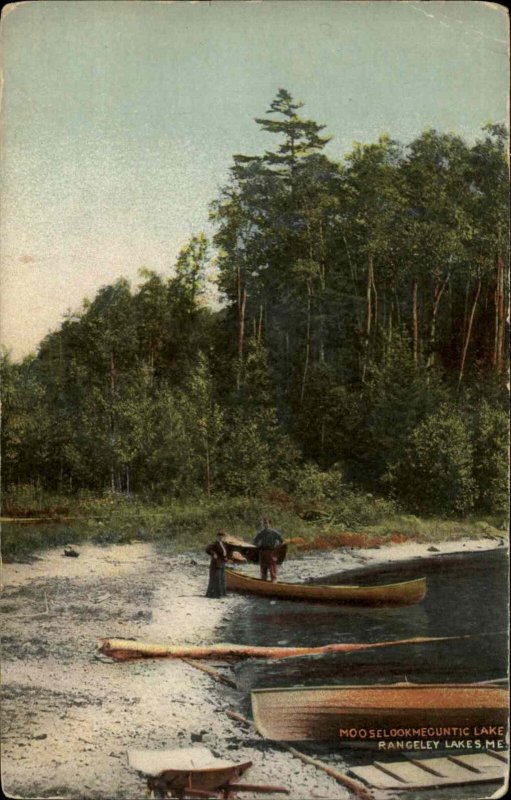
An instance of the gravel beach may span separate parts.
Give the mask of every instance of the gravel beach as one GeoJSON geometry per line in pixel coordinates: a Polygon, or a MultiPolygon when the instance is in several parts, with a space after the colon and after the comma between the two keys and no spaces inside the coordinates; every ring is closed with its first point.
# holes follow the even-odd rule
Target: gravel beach
{"type": "MultiPolygon", "coordinates": [[[[16,563],[3,565],[2,786],[7,796],[26,798],[138,798],[144,795],[145,781],[127,765],[127,749],[164,749],[204,745],[226,760],[254,762],[246,778],[252,783],[277,784],[287,787],[293,800],[348,799],[349,791],[326,774],[261,739],[224,713],[239,708],[240,692],[220,684],[182,660],[155,660],[113,663],[97,658],[97,640],[101,637],[137,638],[148,642],[202,644],[224,641],[223,631],[231,616],[242,613],[249,599],[235,594],[220,600],[205,599],[208,560],[206,554],[165,555],[149,542],[103,547],[84,545],[78,558],[65,558],[60,550],[47,551],[31,563],[16,563]]],[[[303,580],[366,564],[393,562],[415,556],[432,556],[427,546],[410,543],[368,550],[316,552],[286,561],[281,573],[282,580],[303,580]]],[[[497,541],[485,538],[437,544],[435,554],[498,547],[497,541]]],[[[275,800],[282,795],[242,794],[248,800],[263,796],[275,800]]],[[[243,567],[254,575],[256,567],[243,567]]]]}

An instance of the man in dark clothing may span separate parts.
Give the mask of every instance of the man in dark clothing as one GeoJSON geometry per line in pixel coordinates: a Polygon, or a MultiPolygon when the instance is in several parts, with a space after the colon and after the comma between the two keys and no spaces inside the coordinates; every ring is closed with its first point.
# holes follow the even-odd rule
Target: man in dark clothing
{"type": "Polygon", "coordinates": [[[270,519],[264,519],[262,528],[256,536],[253,543],[259,550],[259,562],[262,580],[267,580],[269,571],[270,577],[271,582],[277,581],[277,549],[284,541],[282,534],[276,530],[272,528],[272,523],[270,519]]]}
{"type": "Polygon", "coordinates": [[[215,541],[206,547],[206,551],[211,557],[209,572],[209,581],[206,594],[207,597],[216,598],[226,596],[225,565],[228,560],[228,549],[224,542],[225,536],[225,531],[219,530],[215,541]]]}

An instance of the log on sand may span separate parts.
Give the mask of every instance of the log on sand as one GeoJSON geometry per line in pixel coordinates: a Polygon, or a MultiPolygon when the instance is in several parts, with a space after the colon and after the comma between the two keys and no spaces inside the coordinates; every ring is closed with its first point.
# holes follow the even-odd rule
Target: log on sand
{"type": "MultiPolygon", "coordinates": [[[[309,764],[324,772],[341,784],[347,788],[361,800],[373,800],[373,796],[365,786],[359,781],[349,776],[319,759],[310,756],[303,753],[295,748],[281,742],[279,742],[280,748],[287,751],[304,763],[309,764]]],[[[255,727],[253,722],[240,714],[227,710],[226,713],[230,718],[250,728],[260,735],[255,727]]]]}
{"type": "Polygon", "coordinates": [[[399,640],[368,643],[338,643],[317,647],[277,647],[242,645],[227,643],[200,646],[152,644],[131,640],[105,638],[99,639],[99,653],[119,661],[143,658],[213,659],[230,661],[251,658],[281,659],[293,657],[337,653],[347,653],[361,650],[409,644],[416,644],[457,639],[472,638],[468,636],[453,636],[451,637],[416,637],[399,640]]]}

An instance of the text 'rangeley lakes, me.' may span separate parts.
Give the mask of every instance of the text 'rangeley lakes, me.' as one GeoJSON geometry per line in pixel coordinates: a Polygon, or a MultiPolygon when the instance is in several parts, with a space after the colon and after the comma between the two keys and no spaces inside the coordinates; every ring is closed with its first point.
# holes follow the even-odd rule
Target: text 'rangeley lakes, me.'
{"type": "Polygon", "coordinates": [[[411,727],[389,728],[339,728],[339,735],[341,740],[356,741],[369,741],[377,743],[378,750],[477,750],[487,749],[502,750],[506,749],[506,726],[486,725],[488,726],[411,727]]]}

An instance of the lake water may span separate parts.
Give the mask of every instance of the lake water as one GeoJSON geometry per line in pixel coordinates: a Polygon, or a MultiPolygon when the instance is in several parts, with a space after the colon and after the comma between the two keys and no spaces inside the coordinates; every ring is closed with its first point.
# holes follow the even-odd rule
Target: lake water
{"type": "MultiPolygon", "coordinates": [[[[252,660],[234,666],[238,687],[243,691],[242,712],[250,716],[250,691],[254,688],[306,685],[381,684],[405,681],[421,683],[460,683],[493,680],[507,676],[507,621],[508,551],[503,548],[467,554],[461,553],[364,568],[322,577],[317,583],[344,584],[371,584],[401,581],[423,576],[427,577],[427,595],[421,603],[412,606],[365,607],[303,603],[248,597],[244,612],[231,623],[226,640],[256,645],[321,645],[337,642],[371,642],[418,637],[466,637],[449,641],[402,645],[343,654],[295,658],[272,662],[252,660]]],[[[403,755],[386,754],[369,749],[311,742],[299,745],[300,749],[346,771],[349,767],[379,761],[400,761],[403,755]]],[[[433,795],[440,800],[467,800],[491,795],[497,784],[479,785],[405,793],[407,800],[429,800],[433,795]]]]}
{"type": "Polygon", "coordinates": [[[360,683],[390,683],[407,680],[414,682],[470,682],[501,678],[507,674],[507,605],[508,555],[505,547],[493,550],[466,554],[455,554],[361,569],[323,577],[320,583],[383,583],[406,580],[423,576],[427,577],[427,593],[423,602],[410,606],[367,607],[295,602],[248,597],[245,609],[230,625],[227,640],[255,645],[317,646],[338,642],[373,642],[418,637],[470,637],[448,641],[406,645],[341,654],[292,659],[281,662],[244,662],[236,668],[238,682],[246,689],[267,686],[279,686],[360,683]]]}

